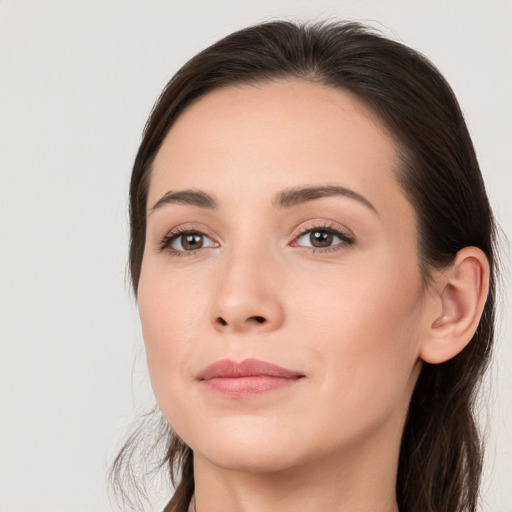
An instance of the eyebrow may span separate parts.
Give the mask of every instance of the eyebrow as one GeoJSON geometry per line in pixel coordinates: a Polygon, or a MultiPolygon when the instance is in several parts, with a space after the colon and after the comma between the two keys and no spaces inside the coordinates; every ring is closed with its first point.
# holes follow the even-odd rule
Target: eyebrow
{"type": "Polygon", "coordinates": [[[341,196],[356,200],[364,205],[378,215],[378,212],[370,201],[360,194],[350,189],[340,186],[335,186],[329,185],[327,186],[317,186],[293,188],[286,189],[279,193],[277,195],[272,202],[273,206],[279,208],[283,208],[292,207],[319,198],[335,196],[341,196]]]}
{"type": "MultiPolygon", "coordinates": [[[[340,196],[355,200],[362,204],[379,216],[379,213],[370,201],[360,194],[350,189],[339,186],[328,185],[324,186],[314,186],[291,188],[286,189],[278,193],[272,201],[273,208],[287,208],[295,206],[317,199],[325,197],[340,196]]],[[[217,209],[218,205],[214,197],[203,191],[195,189],[188,189],[180,191],[169,191],[157,201],[153,207],[148,210],[149,214],[167,204],[182,204],[209,209],[217,209]]]]}
{"type": "Polygon", "coordinates": [[[210,195],[200,190],[192,189],[188,189],[180,191],[169,191],[157,201],[153,207],[148,210],[148,214],[152,213],[155,210],[167,204],[183,204],[191,206],[196,206],[202,208],[213,209],[217,209],[217,204],[214,198],[210,195]]]}

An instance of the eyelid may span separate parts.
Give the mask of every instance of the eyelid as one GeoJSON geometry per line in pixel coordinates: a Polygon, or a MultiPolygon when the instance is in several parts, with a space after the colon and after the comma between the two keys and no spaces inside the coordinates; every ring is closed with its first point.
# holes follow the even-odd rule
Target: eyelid
{"type": "Polygon", "coordinates": [[[355,244],[355,238],[351,231],[331,222],[321,221],[313,221],[311,225],[301,226],[300,231],[294,238],[291,244],[292,247],[296,247],[311,254],[317,254],[326,255],[329,253],[335,253],[346,250],[355,244]],[[300,239],[314,232],[321,232],[328,233],[338,238],[339,241],[330,245],[318,247],[311,243],[306,245],[299,244],[300,239]]]}
{"type": "Polygon", "coordinates": [[[320,231],[326,231],[334,234],[341,235],[341,238],[348,243],[353,243],[355,240],[355,236],[349,229],[331,221],[321,220],[312,220],[302,225],[293,232],[293,241],[295,241],[302,236],[307,233],[315,230],[320,231]]]}
{"type": "MultiPolygon", "coordinates": [[[[355,238],[349,229],[331,221],[317,219],[309,221],[294,230],[292,242],[289,244],[293,247],[300,247],[315,252],[327,252],[337,250],[342,247],[354,244],[355,238]],[[298,245],[297,240],[307,234],[316,230],[328,232],[339,237],[343,241],[328,247],[315,247],[298,245]]],[[[219,247],[219,242],[212,236],[207,233],[209,230],[191,223],[187,223],[171,229],[159,240],[157,248],[161,253],[166,251],[175,256],[190,256],[195,254],[202,249],[209,249],[219,247]],[[181,250],[170,247],[173,242],[181,236],[188,234],[196,234],[201,235],[211,240],[214,244],[207,246],[192,250],[181,250]]]]}
{"type": "Polygon", "coordinates": [[[203,247],[195,250],[185,251],[170,248],[170,245],[178,238],[183,235],[190,234],[196,234],[201,235],[209,239],[217,246],[220,244],[212,236],[207,233],[209,230],[190,223],[187,223],[173,228],[166,232],[164,236],[160,238],[157,244],[157,249],[161,252],[167,251],[174,255],[190,255],[194,254],[201,249],[211,248],[213,246],[203,247]]]}

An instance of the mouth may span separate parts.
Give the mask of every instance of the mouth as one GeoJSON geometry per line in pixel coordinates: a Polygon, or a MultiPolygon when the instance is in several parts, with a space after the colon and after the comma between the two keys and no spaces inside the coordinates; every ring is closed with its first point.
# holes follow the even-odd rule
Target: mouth
{"type": "Polygon", "coordinates": [[[274,391],[292,386],[303,379],[306,375],[270,363],[254,359],[248,359],[238,362],[228,359],[222,359],[206,367],[198,374],[197,379],[207,390],[215,394],[230,398],[242,398],[274,391]]]}

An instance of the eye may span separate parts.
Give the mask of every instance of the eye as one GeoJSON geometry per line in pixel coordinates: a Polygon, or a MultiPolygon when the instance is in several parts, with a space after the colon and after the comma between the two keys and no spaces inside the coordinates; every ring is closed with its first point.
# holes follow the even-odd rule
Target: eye
{"type": "Polygon", "coordinates": [[[340,245],[350,245],[354,242],[353,238],[339,230],[331,228],[319,227],[315,227],[304,232],[297,238],[293,245],[305,247],[310,247],[316,249],[325,249],[334,248],[340,245]]]}
{"type": "Polygon", "coordinates": [[[192,252],[196,250],[208,247],[213,247],[218,245],[203,233],[196,231],[188,230],[186,231],[172,232],[165,236],[160,245],[160,249],[163,250],[167,249],[172,253],[179,253],[192,252]]]}

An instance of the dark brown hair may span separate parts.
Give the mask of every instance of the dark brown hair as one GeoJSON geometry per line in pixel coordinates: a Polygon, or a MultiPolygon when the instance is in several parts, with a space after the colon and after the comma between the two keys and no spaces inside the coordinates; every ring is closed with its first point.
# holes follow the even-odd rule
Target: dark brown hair
{"type": "MultiPolygon", "coordinates": [[[[459,250],[467,246],[477,246],[486,254],[491,268],[490,289],[481,320],[473,339],[461,353],[447,362],[436,365],[424,363],[410,405],[401,443],[396,491],[400,512],[472,512],[476,510],[482,462],[482,446],[475,421],[474,408],[476,391],[489,360],[493,338],[496,266],[495,247],[495,226],[476,156],[461,110],[450,87],[436,68],[421,54],[358,23],[351,22],[303,24],[279,21],[264,23],[235,32],[196,55],[178,71],[165,88],[151,114],[134,164],[130,190],[130,266],[133,288],[137,291],[145,240],[147,195],[152,163],[167,133],[180,113],[195,99],[217,88],[230,85],[288,79],[311,81],[352,92],[377,115],[395,138],[401,157],[397,179],[418,214],[418,251],[424,282],[428,285],[431,269],[449,265],[459,250]]],[[[177,489],[166,511],[186,511],[194,490],[192,451],[166,426],[166,449],[162,464],[166,466],[177,489]]],[[[112,474],[118,476],[138,442],[136,436],[122,450],[114,463],[112,474]]]]}

